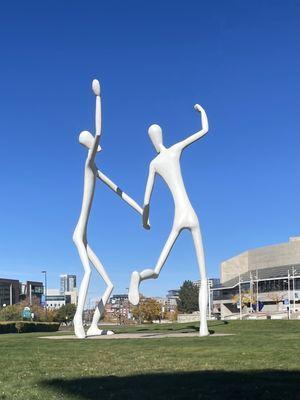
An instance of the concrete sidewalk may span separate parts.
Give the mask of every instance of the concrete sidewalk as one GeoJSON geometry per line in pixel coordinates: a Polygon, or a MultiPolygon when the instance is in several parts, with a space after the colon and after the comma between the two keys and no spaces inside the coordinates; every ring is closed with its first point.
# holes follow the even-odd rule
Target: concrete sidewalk
{"type": "MultiPolygon", "coordinates": [[[[110,335],[90,336],[85,339],[92,340],[105,340],[134,339],[150,339],[173,338],[182,338],[199,337],[199,332],[182,333],[178,333],[125,333],[110,335]]],[[[56,336],[45,336],[39,337],[40,339],[63,340],[69,339],[73,339],[82,340],[73,335],[58,335],[56,336]]],[[[213,333],[205,338],[211,337],[230,336],[236,335],[234,334],[213,333]]]]}

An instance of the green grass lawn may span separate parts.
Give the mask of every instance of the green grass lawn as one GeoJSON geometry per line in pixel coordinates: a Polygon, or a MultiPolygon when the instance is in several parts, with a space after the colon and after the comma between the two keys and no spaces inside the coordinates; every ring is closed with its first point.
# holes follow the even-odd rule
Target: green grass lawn
{"type": "MultiPolygon", "coordinates": [[[[1,356],[0,361],[0,399],[10,400],[14,399],[31,400],[37,399],[50,400],[60,400],[79,399],[83,400],[128,399],[140,400],[149,399],[215,399],[238,400],[257,399],[267,400],[282,399],[300,399],[300,321],[232,321],[227,323],[216,321],[209,324],[210,330],[219,333],[234,333],[234,336],[200,338],[196,337],[185,338],[101,340],[53,340],[39,339],[38,336],[49,336],[49,333],[19,334],[0,335],[1,356]]],[[[149,330],[184,331],[192,331],[197,329],[197,323],[161,325],[119,328],[120,332],[128,332],[149,330]]]]}

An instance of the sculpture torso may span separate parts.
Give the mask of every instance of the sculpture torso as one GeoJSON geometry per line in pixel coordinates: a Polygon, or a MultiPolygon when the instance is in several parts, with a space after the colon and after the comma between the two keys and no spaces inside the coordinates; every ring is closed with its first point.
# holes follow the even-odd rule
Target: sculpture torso
{"type": "Polygon", "coordinates": [[[188,197],[184,184],[181,172],[180,159],[182,151],[180,147],[176,144],[169,148],[164,148],[153,160],[151,164],[155,170],[163,179],[169,188],[172,194],[175,206],[174,225],[178,228],[190,228],[198,224],[198,219],[188,197]]]}
{"type": "Polygon", "coordinates": [[[93,199],[95,189],[95,185],[97,176],[97,168],[94,162],[91,162],[87,160],[85,164],[84,177],[84,186],[83,195],[82,206],[78,222],[74,233],[78,233],[81,236],[86,240],[86,230],[89,216],[93,199]]]}

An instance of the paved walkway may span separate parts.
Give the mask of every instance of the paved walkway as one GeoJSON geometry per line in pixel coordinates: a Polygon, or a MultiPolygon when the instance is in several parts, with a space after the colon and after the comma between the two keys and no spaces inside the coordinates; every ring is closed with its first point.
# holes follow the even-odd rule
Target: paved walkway
{"type": "MultiPolygon", "coordinates": [[[[89,340],[110,340],[117,339],[115,340],[122,339],[149,339],[172,338],[179,338],[199,337],[199,332],[192,332],[190,333],[124,333],[111,335],[91,336],[86,338],[89,340]]],[[[62,340],[69,339],[79,339],[74,335],[59,335],[55,336],[46,336],[38,337],[41,339],[62,340]]],[[[207,337],[231,336],[235,334],[214,333],[207,337]]]]}

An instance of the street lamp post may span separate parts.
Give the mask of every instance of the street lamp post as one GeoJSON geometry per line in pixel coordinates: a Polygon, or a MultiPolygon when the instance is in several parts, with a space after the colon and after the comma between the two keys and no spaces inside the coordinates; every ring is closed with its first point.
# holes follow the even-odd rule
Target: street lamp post
{"type": "Polygon", "coordinates": [[[46,270],[42,270],[44,271],[40,271],[44,274],[44,280],[45,296],[45,318],[47,322],[47,272],[46,270]]]}
{"type": "Polygon", "coordinates": [[[4,314],[4,319],[6,322],[6,304],[3,304],[4,314]]]}

